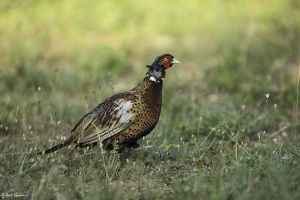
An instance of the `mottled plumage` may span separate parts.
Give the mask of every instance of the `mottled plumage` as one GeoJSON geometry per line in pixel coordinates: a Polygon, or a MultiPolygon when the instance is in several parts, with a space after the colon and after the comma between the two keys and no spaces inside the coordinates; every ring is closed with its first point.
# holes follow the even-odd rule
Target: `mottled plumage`
{"type": "Polygon", "coordinates": [[[106,100],[84,116],[74,127],[71,132],[71,136],[62,143],[40,153],[51,153],[65,146],[72,144],[78,147],[92,146],[100,142],[103,144],[104,149],[112,149],[114,145],[119,145],[119,152],[126,146],[131,147],[137,147],[137,140],[151,132],[157,123],[160,115],[162,100],[162,93],[163,79],[165,75],[165,70],[173,65],[173,63],[181,63],[169,54],[165,54],[158,57],[151,66],[146,66],[150,68],[143,81],[130,91],[114,95],[106,100]]]}

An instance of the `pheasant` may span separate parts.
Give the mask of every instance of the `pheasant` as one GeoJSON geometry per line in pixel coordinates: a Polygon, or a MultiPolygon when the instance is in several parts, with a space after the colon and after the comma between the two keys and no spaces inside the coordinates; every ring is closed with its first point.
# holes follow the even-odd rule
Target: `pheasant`
{"type": "Polygon", "coordinates": [[[161,110],[162,102],[162,94],[163,80],[166,74],[165,70],[170,68],[174,63],[181,63],[169,54],[164,54],[157,57],[151,66],[147,66],[149,69],[144,79],[134,88],[127,92],[117,94],[107,99],[91,111],[82,117],[71,131],[71,136],[61,143],[49,149],[48,149],[37,154],[45,154],[54,152],[62,148],[73,144],[76,147],[82,147],[93,146],[101,142],[103,149],[111,150],[118,144],[118,150],[121,151],[126,147],[133,148],[138,148],[137,140],[151,132],[158,122],[161,110]]]}

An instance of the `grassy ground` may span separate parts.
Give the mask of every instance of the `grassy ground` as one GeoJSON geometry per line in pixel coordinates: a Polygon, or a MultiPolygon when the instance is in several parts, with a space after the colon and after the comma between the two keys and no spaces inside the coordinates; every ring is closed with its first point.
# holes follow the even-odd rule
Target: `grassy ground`
{"type": "Polygon", "coordinates": [[[0,193],[3,197],[16,194],[25,194],[27,199],[300,199],[300,126],[298,106],[298,82],[300,35],[300,4],[297,0],[238,1],[157,1],[142,2],[132,1],[34,1],[0,1],[0,193]],[[69,135],[72,128],[83,115],[110,95],[133,88],[144,76],[147,70],[144,65],[152,63],[154,58],[163,53],[170,53],[183,63],[168,70],[164,84],[162,113],[158,125],[152,133],[139,142],[142,146],[153,145],[163,150],[163,158],[159,158],[154,150],[126,151],[120,154],[113,152],[102,153],[99,147],[88,150],[62,150],[53,155],[36,157],[33,152],[50,147],[69,135]]]}

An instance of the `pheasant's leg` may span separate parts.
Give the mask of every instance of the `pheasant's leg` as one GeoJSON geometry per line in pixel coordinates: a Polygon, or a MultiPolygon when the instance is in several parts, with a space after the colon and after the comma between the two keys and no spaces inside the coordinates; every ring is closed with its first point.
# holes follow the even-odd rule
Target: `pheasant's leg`
{"type": "Polygon", "coordinates": [[[113,150],[114,146],[113,148],[113,140],[110,138],[107,139],[102,142],[103,145],[102,148],[108,150],[113,150]]]}
{"type": "Polygon", "coordinates": [[[136,142],[138,141],[133,141],[135,142],[131,142],[127,144],[127,147],[130,148],[137,149],[140,145],[136,142]]]}

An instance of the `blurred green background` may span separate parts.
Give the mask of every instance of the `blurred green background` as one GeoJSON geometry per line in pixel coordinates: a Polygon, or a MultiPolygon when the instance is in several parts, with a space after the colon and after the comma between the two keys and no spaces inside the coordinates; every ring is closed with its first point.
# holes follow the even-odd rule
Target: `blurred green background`
{"type": "MultiPolygon", "coordinates": [[[[171,53],[184,63],[176,69],[178,76],[182,82],[188,82],[196,78],[200,84],[203,79],[221,89],[232,91],[240,90],[249,91],[263,89],[267,91],[284,89],[289,81],[296,83],[299,58],[300,17],[299,2],[295,0],[249,1],[172,1],[151,1],[147,2],[137,1],[59,1],[16,1],[1,1],[0,10],[0,36],[1,40],[0,47],[1,74],[9,73],[3,81],[5,85],[11,89],[22,87],[18,80],[13,84],[8,81],[10,75],[15,75],[24,69],[31,70],[38,70],[47,73],[56,69],[63,73],[64,81],[61,86],[69,85],[74,86],[73,79],[76,87],[82,87],[80,81],[87,82],[92,85],[95,80],[104,77],[109,70],[119,79],[120,72],[129,84],[137,81],[135,77],[144,73],[146,64],[150,64],[155,57],[163,53],[171,53]]],[[[46,83],[26,83],[30,86],[35,86],[46,83]]]]}
{"type": "MultiPolygon", "coordinates": [[[[174,174],[187,173],[187,177],[194,173],[192,166],[204,173],[183,183],[178,183],[179,177],[168,178],[163,174],[158,175],[157,169],[147,169],[155,175],[141,175],[136,178],[130,170],[138,171],[146,168],[141,160],[151,160],[151,155],[138,154],[140,164],[135,168],[129,164],[124,167],[122,172],[128,177],[122,179],[122,175],[112,175],[115,179],[101,184],[108,184],[108,198],[118,195],[121,200],[125,193],[129,199],[140,197],[138,193],[129,194],[122,190],[113,190],[109,183],[119,184],[119,180],[137,182],[146,187],[145,198],[161,198],[160,188],[156,188],[156,179],[163,179],[164,184],[170,184],[175,198],[179,194],[194,195],[200,192],[203,198],[218,198],[209,195],[216,193],[220,194],[219,198],[252,199],[267,196],[272,197],[279,191],[284,191],[280,197],[288,199],[299,196],[297,189],[297,168],[300,162],[294,163],[294,156],[299,154],[298,146],[300,126],[299,119],[297,86],[298,82],[300,54],[300,0],[193,0],[185,1],[177,0],[127,1],[65,0],[1,0],[0,6],[0,147],[2,152],[25,152],[48,147],[62,136],[68,136],[71,129],[80,117],[106,98],[118,92],[129,90],[142,80],[147,70],[145,66],[151,64],[157,56],[168,52],[182,63],[168,70],[164,83],[162,116],[153,134],[146,138],[169,153],[178,143],[178,152],[172,153],[178,160],[164,168],[176,169],[174,174]],[[245,159],[252,155],[251,162],[247,160],[242,167],[235,162],[238,157],[238,145],[245,159]],[[259,169],[264,169],[274,179],[255,179],[261,175],[259,169]],[[290,156],[283,155],[282,144],[291,149],[290,156]],[[226,162],[216,165],[204,164],[212,159],[226,162]],[[262,153],[264,163],[258,155],[262,152],[274,152],[280,149],[280,154],[262,153]],[[273,138],[282,137],[282,143],[274,144],[273,138]],[[204,189],[197,186],[198,178],[202,180],[204,189]],[[268,195],[263,188],[272,186],[268,195]],[[237,153],[231,153],[234,143],[237,153]],[[292,176],[296,178],[294,182],[287,180],[292,176]],[[284,166],[281,171],[275,167],[280,165],[284,166]],[[207,177],[211,170],[217,173],[207,177]],[[227,164],[232,171],[225,171],[227,164]],[[199,138],[199,142],[193,139],[194,135],[199,138]],[[212,148],[218,153],[210,154],[212,148]],[[245,181],[245,185],[240,185],[240,181],[245,181]],[[258,170],[249,175],[252,169],[258,170]],[[240,191],[245,191],[244,197],[240,191]],[[182,142],[187,145],[179,146],[182,142]]],[[[97,178],[107,180],[107,175],[99,174],[98,168],[81,163],[75,163],[73,168],[68,165],[68,156],[61,160],[41,160],[33,164],[28,161],[26,155],[15,159],[0,156],[1,160],[0,175],[9,171],[4,183],[0,184],[0,191],[30,191],[36,199],[45,192],[49,198],[53,195],[52,185],[66,190],[90,182],[82,178],[83,166],[89,166],[97,178]],[[67,166],[72,177],[61,180],[47,179],[51,170],[58,166],[67,166]],[[40,177],[48,181],[46,185],[40,186],[40,177]],[[23,182],[18,182],[14,177],[25,178],[23,182]],[[29,170],[25,173],[21,170],[27,166],[29,170]]],[[[84,197],[92,189],[88,188],[78,196],[84,197]]],[[[66,177],[55,170],[54,176],[66,177]]]]}
{"type": "Polygon", "coordinates": [[[20,97],[31,99],[39,87],[49,95],[54,103],[58,101],[61,106],[68,101],[82,105],[82,96],[88,96],[93,92],[100,101],[107,95],[134,87],[142,78],[146,71],[145,64],[151,64],[156,56],[165,53],[172,54],[183,63],[167,73],[167,87],[183,87],[187,90],[186,97],[208,93],[223,92],[232,96],[237,94],[242,103],[253,102],[263,99],[265,94],[270,94],[275,103],[291,111],[296,109],[296,87],[298,75],[300,36],[300,2],[295,0],[245,1],[240,0],[226,1],[151,1],[147,2],[137,1],[57,1],[21,1],[0,1],[0,54],[1,102],[2,106],[0,120],[13,121],[16,105],[27,103],[20,97]],[[107,91],[108,86],[112,89],[107,91]]]}

